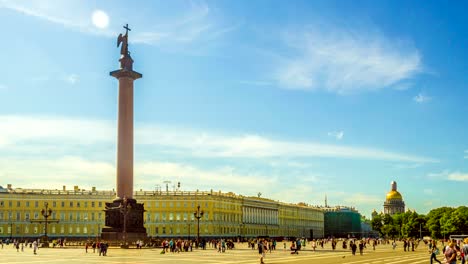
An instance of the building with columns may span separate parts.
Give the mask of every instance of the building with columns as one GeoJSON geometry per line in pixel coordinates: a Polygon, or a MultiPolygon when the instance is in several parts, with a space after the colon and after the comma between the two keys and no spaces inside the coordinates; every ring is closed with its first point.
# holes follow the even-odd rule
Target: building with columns
{"type": "MultiPolygon", "coordinates": [[[[200,236],[206,238],[210,237],[251,238],[260,236],[279,237],[294,237],[321,238],[324,234],[324,213],[322,208],[307,205],[303,203],[291,204],[260,197],[238,195],[231,192],[226,193],[212,191],[163,191],[159,190],[151,191],[134,191],[133,197],[145,205],[144,224],[149,237],[171,237],[194,238],[197,233],[197,219],[193,216],[199,204],[204,213],[200,221],[200,236]]],[[[12,237],[38,237],[44,234],[44,223],[30,221],[43,219],[41,212],[47,202],[52,213],[48,220],[58,220],[58,223],[49,223],[47,233],[50,238],[85,239],[101,237],[100,231],[105,225],[105,203],[115,197],[116,193],[112,190],[101,191],[94,188],[87,190],[81,189],[77,186],[70,190],[64,186],[61,190],[15,188],[9,186],[0,190],[0,239],[12,237]]]]}

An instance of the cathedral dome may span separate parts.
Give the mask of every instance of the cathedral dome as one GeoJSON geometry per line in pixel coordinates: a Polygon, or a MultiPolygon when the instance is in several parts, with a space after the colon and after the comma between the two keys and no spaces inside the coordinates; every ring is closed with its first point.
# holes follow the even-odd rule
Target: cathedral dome
{"type": "Polygon", "coordinates": [[[398,200],[402,201],[403,199],[401,194],[397,191],[391,190],[393,191],[388,192],[386,196],[386,197],[387,202],[389,200],[398,200]]]}

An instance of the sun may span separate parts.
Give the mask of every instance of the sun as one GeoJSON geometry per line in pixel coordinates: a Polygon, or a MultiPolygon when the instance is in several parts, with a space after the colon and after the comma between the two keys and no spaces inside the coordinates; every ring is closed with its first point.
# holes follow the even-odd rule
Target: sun
{"type": "Polygon", "coordinates": [[[107,14],[103,11],[99,10],[95,10],[92,15],[92,23],[98,28],[103,29],[107,28],[107,27],[109,23],[109,18],[107,14]]]}

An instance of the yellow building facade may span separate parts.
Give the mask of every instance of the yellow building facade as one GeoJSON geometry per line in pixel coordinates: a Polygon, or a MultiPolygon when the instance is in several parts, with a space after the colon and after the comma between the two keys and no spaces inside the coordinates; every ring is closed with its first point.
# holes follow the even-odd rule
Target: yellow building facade
{"type": "MultiPolygon", "coordinates": [[[[149,237],[174,237],[193,238],[197,236],[198,222],[194,214],[198,205],[203,214],[199,221],[199,231],[201,237],[241,237],[246,238],[262,236],[277,237],[308,237],[318,238],[323,237],[324,227],[324,214],[322,209],[304,204],[289,204],[264,198],[243,196],[232,193],[192,191],[145,191],[141,190],[134,193],[134,198],[145,206],[144,222],[149,237]]],[[[99,237],[105,222],[105,203],[113,200],[116,194],[112,191],[98,191],[94,187],[90,190],[81,190],[77,186],[72,190],[68,190],[64,187],[60,190],[24,189],[18,188],[14,189],[10,186],[0,190],[0,238],[38,237],[44,234],[45,222],[40,223],[36,220],[45,220],[41,212],[47,204],[52,213],[48,220],[58,220],[58,223],[48,223],[47,233],[50,238],[88,238],[99,237]]]]}

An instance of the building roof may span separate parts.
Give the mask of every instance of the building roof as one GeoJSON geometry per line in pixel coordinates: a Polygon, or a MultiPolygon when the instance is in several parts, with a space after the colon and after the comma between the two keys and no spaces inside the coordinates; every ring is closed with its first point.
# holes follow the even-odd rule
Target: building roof
{"type": "Polygon", "coordinates": [[[386,196],[386,200],[388,201],[389,200],[403,200],[402,195],[397,191],[393,191],[393,190],[389,192],[388,192],[386,196]]]}

